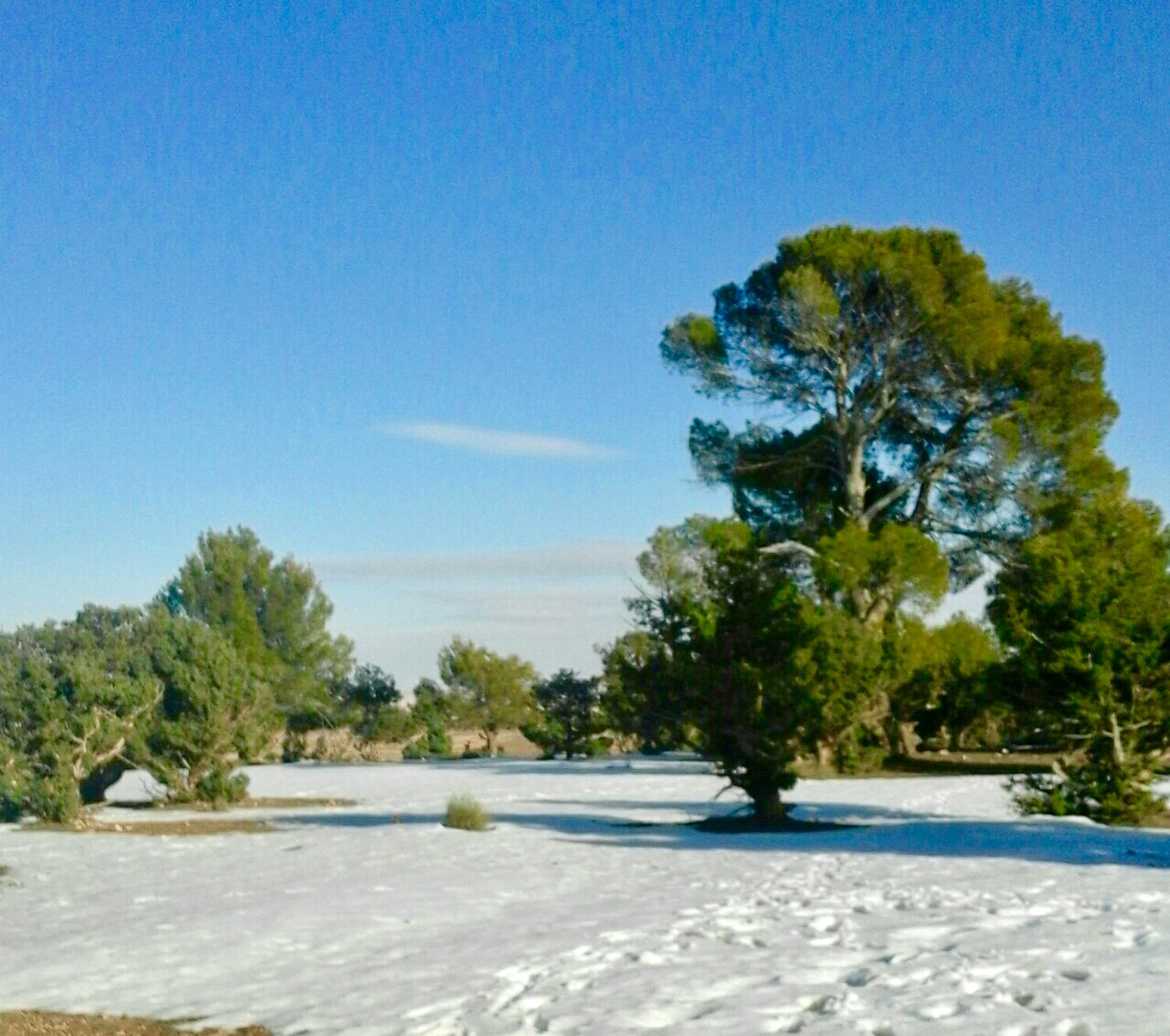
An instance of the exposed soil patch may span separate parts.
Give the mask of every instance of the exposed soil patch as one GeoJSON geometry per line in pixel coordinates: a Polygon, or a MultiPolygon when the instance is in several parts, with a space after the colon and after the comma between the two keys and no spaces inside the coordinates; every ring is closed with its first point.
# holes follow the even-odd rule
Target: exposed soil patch
{"type": "MultiPolygon", "coordinates": [[[[356,800],[343,798],[299,797],[250,797],[226,807],[231,810],[242,809],[286,809],[350,807],[358,804],[356,800]]],[[[223,811],[211,805],[203,803],[173,803],[160,800],[147,801],[122,802],[116,801],[103,804],[110,808],[132,810],[178,810],[216,812],[223,811]]]]}
{"type": "MultiPolygon", "coordinates": [[[[251,819],[201,819],[181,820],[137,821],[125,823],[89,820],[76,825],[43,823],[35,823],[21,829],[25,831],[58,832],[82,834],[111,834],[167,836],[194,836],[233,833],[257,834],[275,831],[276,827],[267,821],[251,819]]],[[[4,1036],[4,1030],[0,1029],[0,1036],[4,1036]]]]}
{"type": "Polygon", "coordinates": [[[883,768],[896,776],[919,773],[934,775],[1006,775],[1050,772],[1057,756],[1053,754],[1031,753],[956,752],[946,754],[934,753],[887,759],[883,768]]]}
{"type": "Polygon", "coordinates": [[[235,1030],[215,1029],[178,1029],[174,1024],[147,1019],[68,1014],[36,1011],[18,1011],[14,1012],[0,1012],[0,1036],[179,1036],[196,1032],[203,1036],[272,1036],[269,1029],[259,1026],[250,1026],[235,1030]]]}
{"type": "Polygon", "coordinates": [[[803,760],[793,767],[801,779],[836,779],[903,778],[911,776],[1008,775],[1049,772],[1057,755],[1041,753],[1010,753],[969,751],[945,753],[917,753],[912,756],[886,758],[880,765],[862,768],[854,772],[842,772],[831,766],[824,766],[813,760],[803,760]]]}

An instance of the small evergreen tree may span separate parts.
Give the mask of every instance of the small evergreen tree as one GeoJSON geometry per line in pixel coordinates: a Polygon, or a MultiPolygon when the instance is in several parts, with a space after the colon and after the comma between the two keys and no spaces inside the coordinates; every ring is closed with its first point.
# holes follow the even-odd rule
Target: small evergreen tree
{"type": "Polygon", "coordinates": [[[730,520],[705,523],[698,578],[632,603],[641,627],[661,645],[673,694],[673,711],[692,731],[699,750],[714,760],[719,772],[751,798],[756,814],[767,821],[784,818],[780,793],[794,785],[797,757],[823,744],[841,746],[845,733],[854,726],[881,662],[880,638],[860,621],[828,602],[818,602],[801,587],[784,564],[759,552],[757,540],[745,524],[730,520]]]}
{"type": "Polygon", "coordinates": [[[426,758],[432,756],[448,756],[453,752],[447,728],[454,722],[455,706],[442,688],[432,680],[423,677],[414,688],[409,715],[416,729],[421,731],[421,736],[409,744],[404,751],[404,758],[426,758]]]}
{"type": "Polygon", "coordinates": [[[378,732],[382,716],[388,710],[394,710],[401,699],[401,693],[397,688],[393,677],[375,664],[361,664],[339,686],[336,696],[341,707],[347,713],[353,713],[354,730],[362,737],[371,738],[378,732]]]}
{"type": "Polygon", "coordinates": [[[240,527],[222,532],[208,531],[199,536],[196,551],[185,560],[178,573],[160,592],[157,600],[173,614],[198,620],[221,631],[231,641],[238,655],[252,668],[254,676],[271,687],[278,707],[294,728],[304,729],[329,717],[330,708],[329,689],[343,682],[352,665],[353,645],[347,638],[330,634],[327,627],[333,608],[311,569],[289,557],[277,561],[252,530],[240,527]]]}
{"type": "Polygon", "coordinates": [[[1027,541],[993,582],[989,611],[1001,640],[1013,650],[1005,670],[1014,691],[1014,702],[1069,750],[1062,774],[1023,781],[1018,800],[1022,810],[1082,814],[1107,823],[1136,823],[1165,810],[1164,802],[1150,790],[1156,759],[1170,744],[1170,542],[1154,506],[1132,500],[1119,488],[1095,494],[1058,514],[1048,529],[1027,541]]]}
{"type": "Polygon", "coordinates": [[[524,735],[541,747],[549,757],[563,752],[567,760],[575,755],[589,755],[593,738],[599,731],[597,724],[597,709],[600,696],[598,679],[583,678],[573,670],[561,669],[551,677],[536,684],[534,691],[540,715],[538,720],[523,727],[524,735]]]}
{"type": "Polygon", "coordinates": [[[240,761],[256,757],[280,726],[271,689],[258,679],[227,638],[202,623],[156,613],[150,626],[150,663],[163,688],[158,716],[145,737],[144,765],[167,789],[169,799],[176,801],[201,801],[217,805],[240,800],[246,795],[247,779],[232,772],[240,761]]]}

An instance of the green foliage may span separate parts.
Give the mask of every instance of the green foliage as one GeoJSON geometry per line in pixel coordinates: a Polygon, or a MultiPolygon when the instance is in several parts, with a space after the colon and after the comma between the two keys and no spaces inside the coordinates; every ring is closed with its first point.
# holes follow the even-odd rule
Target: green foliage
{"type": "Polygon", "coordinates": [[[440,685],[424,677],[414,688],[413,701],[409,709],[410,720],[414,727],[422,732],[422,736],[408,744],[403,752],[404,758],[417,759],[427,758],[432,756],[447,757],[452,754],[452,746],[447,730],[455,721],[458,703],[440,685]]]}
{"type": "Polygon", "coordinates": [[[342,683],[352,666],[352,644],[344,637],[333,637],[326,628],[333,609],[311,570],[290,557],[277,561],[251,530],[240,527],[223,532],[207,531],[199,537],[196,550],[159,594],[159,600],[172,614],[190,617],[222,631],[231,641],[240,658],[251,667],[256,678],[271,686],[278,706],[285,715],[309,714],[328,718],[330,705],[328,689],[342,683]]]}
{"type": "Polygon", "coordinates": [[[532,718],[535,706],[532,687],[537,677],[533,666],[514,655],[502,656],[457,637],[440,651],[438,662],[439,673],[458,718],[475,726],[485,737],[488,755],[496,755],[496,737],[502,729],[523,726],[532,718]]]}
{"type": "Polygon", "coordinates": [[[470,831],[486,831],[490,825],[490,816],[478,801],[470,794],[453,795],[448,801],[444,821],[444,827],[470,831]]]}
{"type": "Polygon", "coordinates": [[[352,673],[334,689],[334,695],[342,716],[348,720],[358,735],[367,738],[391,739],[387,735],[394,731],[404,731],[409,724],[404,724],[405,714],[396,708],[401,696],[393,677],[375,664],[363,664],[356,667],[352,673]]]}
{"type": "Polygon", "coordinates": [[[948,588],[948,564],[934,542],[915,528],[894,524],[885,525],[875,534],[855,524],[849,524],[833,535],[821,538],[813,565],[819,589],[834,601],[852,609],[864,623],[874,615],[884,617],[904,605],[928,608],[937,605],[948,588]]]}
{"type": "Polygon", "coordinates": [[[372,741],[404,742],[412,738],[420,732],[420,724],[410,710],[395,706],[385,706],[378,711],[374,723],[360,732],[372,741]]]}
{"type": "Polygon", "coordinates": [[[1042,774],[1026,775],[1010,781],[1016,806],[1022,814],[1073,815],[1086,816],[1100,823],[1112,825],[1139,825],[1166,812],[1166,802],[1149,787],[1153,776],[1146,760],[1130,757],[1119,763],[1111,758],[1080,763],[1050,775],[1042,774]]]}
{"type": "Polygon", "coordinates": [[[670,527],[659,527],[648,540],[648,548],[638,556],[637,563],[642,578],[659,593],[697,598],[703,594],[703,570],[705,562],[710,561],[710,549],[707,543],[707,534],[718,520],[702,515],[688,517],[681,525],[670,527]]]}
{"type": "Polygon", "coordinates": [[[680,696],[669,647],[661,638],[645,629],[629,631],[601,649],[603,671],[599,726],[634,738],[642,753],[649,754],[692,747],[693,737],[679,704],[680,696]]]}
{"type": "Polygon", "coordinates": [[[824,743],[840,743],[855,724],[881,660],[880,639],[855,618],[828,603],[819,604],[805,593],[783,565],[761,554],[749,527],[730,519],[705,524],[698,576],[679,592],[666,591],[634,603],[634,612],[653,647],[651,656],[662,661],[666,703],[678,722],[688,725],[699,748],[715,761],[720,772],[750,796],[758,814],[772,820],[784,814],[779,792],[793,786],[797,756],[824,743]]]}
{"type": "Polygon", "coordinates": [[[238,760],[255,757],[278,726],[270,691],[254,677],[227,639],[204,624],[159,610],[105,609],[87,605],[72,622],[24,628],[0,640],[0,774],[6,815],[21,811],[59,822],[75,821],[84,803],[98,802],[128,767],[141,766],[163,782],[174,799],[229,800],[242,793],[242,782],[229,776],[238,760]]]}
{"type": "Polygon", "coordinates": [[[423,677],[414,689],[412,702],[407,710],[395,710],[403,718],[399,720],[404,738],[420,734],[403,748],[403,759],[424,759],[432,757],[450,757],[453,748],[447,730],[456,721],[457,703],[443,688],[433,681],[423,677]]]}
{"type": "Polygon", "coordinates": [[[18,785],[27,811],[62,823],[75,819],[83,802],[100,801],[104,793],[133,762],[138,727],[156,706],[162,692],[142,648],[143,612],[133,608],[107,609],[87,604],[72,622],[23,628],[0,638],[0,756],[8,756],[8,799],[14,799],[18,785]]]}
{"type": "MultiPolygon", "coordinates": [[[[18,768],[18,760],[9,756],[0,767],[0,823],[9,823],[19,821],[24,813],[26,804],[26,787],[27,777],[22,765],[18,768]]],[[[0,752],[4,751],[1,747],[0,752]]]]}
{"type": "MultiPolygon", "coordinates": [[[[730,486],[737,513],[772,540],[794,540],[809,548],[850,525],[865,531],[891,524],[910,525],[933,539],[945,553],[956,585],[976,576],[981,558],[1026,535],[1035,503],[1073,477],[1091,481],[1101,476],[1094,459],[1117,408],[1102,386],[1103,353],[1096,343],[1065,335],[1047,303],[1022,282],[990,280],[982,260],[950,232],[902,227],[877,232],[838,225],[781,241],[775,259],[756,269],[743,284],[718,288],[712,316],[686,315],[666,328],[660,348],[668,365],[692,376],[702,394],[767,405],[784,431],[756,424],[734,435],[721,423],[694,422],[690,447],[702,478],[730,486]]],[[[852,599],[853,610],[872,607],[872,585],[852,599]]]]}
{"type": "Polygon", "coordinates": [[[1001,640],[1013,650],[1004,674],[1013,705],[1063,743],[1070,752],[1066,777],[1042,781],[1021,798],[1023,808],[1033,808],[1047,794],[1051,802],[1108,822],[1137,822],[1161,804],[1147,794],[1155,758],[1170,746],[1170,545],[1156,509],[1113,490],[1090,495],[1079,508],[1062,512],[1062,519],[1024,543],[994,581],[989,611],[1001,640]]]}
{"type": "Polygon", "coordinates": [[[168,797],[176,801],[199,801],[221,804],[243,799],[247,785],[245,778],[231,776],[239,761],[255,758],[280,726],[271,689],[257,677],[226,636],[205,624],[159,612],[153,616],[149,629],[150,663],[164,690],[157,716],[146,737],[145,767],[168,789],[168,797]]]}
{"type": "Polygon", "coordinates": [[[539,719],[522,727],[525,736],[543,749],[548,758],[562,752],[567,759],[575,755],[589,755],[592,738],[599,732],[597,710],[599,699],[599,681],[582,677],[572,670],[561,669],[551,677],[535,684],[535,696],[539,711],[539,719]]]}
{"type": "Polygon", "coordinates": [[[982,626],[965,617],[955,616],[942,626],[930,628],[917,618],[903,616],[886,627],[885,648],[889,682],[889,714],[885,721],[890,754],[909,755],[919,739],[945,737],[950,748],[979,747],[998,748],[999,732],[1009,724],[1010,718],[994,690],[1000,656],[994,637],[982,626]]]}

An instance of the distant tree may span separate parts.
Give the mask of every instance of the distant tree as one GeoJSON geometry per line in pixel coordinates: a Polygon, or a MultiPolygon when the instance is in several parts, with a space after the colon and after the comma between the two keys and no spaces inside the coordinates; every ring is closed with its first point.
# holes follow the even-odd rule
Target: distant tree
{"type": "Polygon", "coordinates": [[[905,754],[909,751],[907,730],[913,730],[915,737],[943,737],[951,749],[998,746],[1011,722],[1011,714],[992,688],[997,678],[1000,655],[996,641],[983,626],[964,616],[957,616],[940,626],[930,627],[915,619],[903,620],[893,646],[897,655],[890,721],[899,727],[896,753],[905,754]]]}
{"type": "Polygon", "coordinates": [[[534,710],[533,685],[537,677],[533,666],[514,655],[501,656],[469,641],[456,637],[440,651],[438,665],[440,677],[460,712],[460,717],[474,726],[484,737],[488,754],[495,756],[498,733],[505,728],[519,727],[530,719],[534,710]]]}
{"type": "Polygon", "coordinates": [[[567,759],[577,755],[589,755],[593,738],[599,733],[597,710],[600,696],[599,681],[595,678],[584,678],[571,669],[561,669],[547,679],[539,681],[535,686],[534,691],[540,717],[522,728],[526,736],[540,746],[550,756],[563,753],[567,759]]]}
{"type": "MultiPolygon", "coordinates": [[[[1027,535],[1035,501],[1074,477],[1086,480],[1101,476],[1100,443],[1117,410],[1102,384],[1103,353],[1096,343],[1065,334],[1048,304],[1021,281],[989,279],[983,261],[950,232],[909,228],[867,231],[839,225],[781,241],[775,258],[756,269],[743,284],[718,288],[712,315],[684,315],[666,328],[660,346],[667,365],[693,376],[703,395],[767,405],[779,425],[753,424],[735,435],[722,423],[693,422],[689,445],[701,477],[730,487],[736,512],[794,563],[819,556],[823,539],[845,533],[852,541],[875,536],[881,552],[923,553],[910,536],[891,539],[886,526],[902,526],[934,541],[947,560],[955,587],[976,577],[982,560],[1027,535]]],[[[880,626],[895,605],[878,568],[851,582],[842,604],[870,626],[880,626]]]]}
{"type": "Polygon", "coordinates": [[[438,683],[423,677],[414,687],[409,715],[416,729],[421,731],[422,736],[410,743],[404,751],[406,757],[421,758],[450,755],[453,750],[447,730],[455,721],[456,708],[451,698],[438,683]]]}
{"type": "Polygon", "coordinates": [[[401,693],[397,688],[393,677],[375,664],[361,664],[337,688],[337,697],[343,709],[356,711],[356,729],[361,736],[370,737],[378,730],[380,718],[386,710],[395,708],[401,699],[401,693]]]}
{"type": "Polygon", "coordinates": [[[1165,810],[1164,801],[1150,789],[1155,763],[1170,744],[1170,544],[1157,509],[1115,489],[1096,493],[1056,515],[1048,528],[1026,541],[992,582],[989,612],[1001,641],[1012,651],[1005,668],[1016,691],[1013,703],[1058,738],[1070,752],[1062,774],[1027,781],[1018,801],[1025,810],[1084,814],[1107,823],[1134,823],[1165,810]]]}
{"type": "Polygon", "coordinates": [[[290,557],[277,561],[250,529],[241,527],[223,532],[208,531],[199,536],[196,551],[186,559],[177,576],[164,587],[157,599],[173,614],[191,617],[224,632],[257,679],[272,687],[278,708],[286,717],[304,713],[320,716],[329,714],[329,689],[344,681],[352,666],[352,644],[344,637],[330,635],[327,626],[333,607],[310,569],[290,557]]]}
{"type": "Polygon", "coordinates": [[[641,751],[647,754],[693,747],[694,737],[681,706],[677,672],[673,667],[670,647],[663,638],[647,629],[635,629],[622,634],[611,643],[600,648],[603,670],[600,706],[605,727],[621,735],[634,738],[641,751]]]}
{"type": "Polygon", "coordinates": [[[240,762],[257,757],[281,725],[271,690],[253,671],[222,632],[199,622],[156,612],[147,631],[151,669],[162,685],[162,697],[154,722],[146,733],[143,764],[167,789],[168,797],[175,801],[198,801],[219,804],[242,800],[248,787],[245,775],[232,773],[240,762]]]}

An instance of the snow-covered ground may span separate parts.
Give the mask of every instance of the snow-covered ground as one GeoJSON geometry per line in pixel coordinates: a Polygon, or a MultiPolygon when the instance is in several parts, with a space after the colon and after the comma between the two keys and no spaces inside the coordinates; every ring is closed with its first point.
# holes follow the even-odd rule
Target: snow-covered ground
{"type": "Polygon", "coordinates": [[[550,1032],[813,1033],[1170,1034],[1170,834],[1107,830],[1085,823],[1013,819],[998,777],[806,781],[789,795],[801,816],[855,821],[866,826],[806,835],[714,835],[667,824],[727,809],[734,800],[699,763],[641,760],[574,764],[511,762],[366,766],[297,765],[250,770],[254,795],[348,796],[361,804],[348,809],[280,811],[277,833],[161,838],[0,831],[0,862],[12,870],[0,883],[0,1008],[46,1008],[204,1019],[210,1024],[263,1023],[279,1034],[433,1034],[550,1032]],[[497,826],[483,835],[446,830],[438,822],[449,794],[471,791],[493,812],[497,826]]]}

